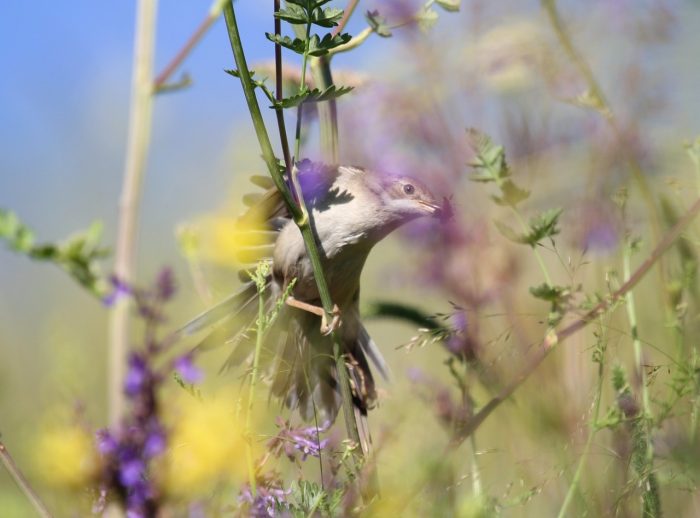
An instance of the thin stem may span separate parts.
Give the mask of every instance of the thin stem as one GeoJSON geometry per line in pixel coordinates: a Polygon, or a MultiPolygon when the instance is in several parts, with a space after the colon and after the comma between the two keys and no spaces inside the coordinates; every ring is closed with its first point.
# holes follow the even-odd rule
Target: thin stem
{"type": "Polygon", "coordinates": [[[332,32],[332,36],[335,36],[341,33],[345,28],[349,20],[353,14],[360,0],[349,0],[348,4],[344,10],[344,14],[339,23],[332,32]]]}
{"type": "MultiPolygon", "coordinates": [[[[306,25],[305,44],[305,50],[303,56],[302,63],[300,84],[299,89],[299,93],[303,93],[307,90],[306,81],[306,74],[310,41],[311,24],[310,23],[306,25]]],[[[295,137],[295,142],[294,163],[298,162],[300,158],[301,132],[303,111],[302,109],[303,103],[298,106],[297,115],[297,121],[295,137]]]]}
{"type": "MultiPolygon", "coordinates": [[[[303,195],[299,200],[301,205],[297,206],[277,166],[277,161],[274,155],[251,82],[236,21],[235,14],[232,2],[228,2],[224,8],[224,12],[229,38],[250,113],[253,121],[260,146],[269,171],[275,184],[301,232],[312,267],[320,298],[326,314],[330,316],[333,306],[329,291],[322,268],[312,220],[304,209],[303,195]]],[[[339,337],[333,332],[334,350],[344,413],[348,434],[351,440],[360,445],[359,435],[355,420],[347,370],[340,349],[339,337]]]]}
{"type": "Polygon", "coordinates": [[[254,497],[256,493],[256,484],[255,469],[253,465],[252,448],[250,443],[251,437],[251,423],[255,389],[257,384],[260,354],[262,349],[263,336],[264,332],[264,321],[265,315],[263,294],[265,286],[258,286],[258,314],[256,336],[256,340],[251,377],[248,399],[245,427],[246,445],[251,492],[254,497]]]}
{"type": "MultiPolygon", "coordinates": [[[[647,461],[653,459],[653,446],[650,439],[649,428],[649,423],[652,418],[646,372],[644,364],[642,345],[638,335],[638,326],[634,293],[631,289],[625,296],[627,315],[629,320],[633,345],[635,360],[635,368],[638,379],[640,383],[640,389],[642,396],[643,413],[642,420],[647,442],[647,461]]],[[[623,274],[625,282],[628,280],[631,274],[631,263],[632,247],[630,243],[627,243],[623,253],[623,274]]]]}
{"type": "MultiPolygon", "coordinates": [[[[283,109],[279,106],[275,111],[285,166],[286,172],[289,178],[291,172],[292,164],[287,136],[286,127],[283,109]]],[[[281,101],[284,95],[283,90],[283,75],[282,48],[279,43],[275,43],[274,47],[275,51],[275,95],[277,100],[281,101]]],[[[281,36],[281,20],[275,16],[274,21],[274,31],[277,36],[281,36]]],[[[278,12],[280,9],[281,0],[274,0],[274,12],[278,12]]]]}
{"type": "MultiPolygon", "coordinates": [[[[119,218],[114,269],[115,274],[120,281],[133,282],[135,266],[137,229],[145,166],[151,133],[153,94],[153,64],[156,24],[157,0],[139,0],[136,23],[131,103],[126,157],[122,190],[119,209],[119,218]]],[[[108,375],[109,419],[110,425],[117,425],[124,410],[125,402],[121,384],[125,374],[125,363],[129,332],[129,306],[127,298],[121,298],[116,302],[110,317],[109,344],[109,370],[108,375]]]]}
{"type": "Polygon", "coordinates": [[[215,14],[209,13],[199,25],[188,39],[180,50],[176,54],[173,58],[157,76],[154,82],[154,88],[157,93],[165,87],[167,82],[175,71],[178,69],[194,48],[208,31],[220,15],[220,11],[215,14]]]}
{"type": "Polygon", "coordinates": [[[332,49],[328,52],[327,56],[330,57],[334,55],[352,50],[358,47],[368,39],[368,37],[375,31],[369,27],[364,29],[359,33],[352,37],[350,41],[332,49]]]}
{"type": "Polygon", "coordinates": [[[16,464],[4,444],[0,440],[0,460],[14,481],[34,508],[39,516],[43,518],[51,518],[51,514],[38,495],[31,486],[26,478],[16,464]]]}
{"type": "MultiPolygon", "coordinates": [[[[552,281],[547,268],[539,251],[536,244],[533,248],[534,253],[544,277],[547,284],[551,286],[552,285],[552,281]]],[[[520,212],[516,207],[511,205],[510,206],[519,222],[522,228],[525,232],[529,231],[529,227],[522,216],[520,212]]]]}
{"type": "MultiPolygon", "coordinates": [[[[335,99],[331,99],[325,102],[317,103],[317,107],[319,118],[319,128],[323,158],[326,163],[337,164],[339,159],[337,103],[335,99]]],[[[330,64],[330,57],[326,56],[311,59],[310,64],[312,74],[315,83],[320,90],[325,90],[333,85],[333,80],[330,64]]]]}
{"type": "MultiPolygon", "coordinates": [[[[589,92],[604,115],[609,124],[618,142],[623,142],[622,132],[610,106],[592,70],[582,55],[573,44],[565,25],[556,7],[556,0],[541,0],[542,5],[548,16],[551,25],[562,47],[581,74],[587,83],[589,92]]],[[[623,145],[621,147],[633,177],[641,193],[650,216],[652,236],[655,241],[659,241],[661,237],[660,218],[659,211],[651,189],[648,184],[638,161],[633,154],[627,151],[627,146],[623,145]]],[[[662,286],[666,286],[665,273],[661,260],[659,266],[659,275],[662,286]]],[[[667,312],[672,312],[670,294],[665,292],[664,300],[667,312]]]]}
{"type": "Polygon", "coordinates": [[[651,254],[623,284],[607,299],[602,301],[580,318],[556,334],[553,330],[546,336],[537,352],[520,372],[515,375],[514,379],[474,415],[456,445],[471,435],[499,405],[509,398],[517,389],[541,364],[555,346],[584,328],[592,321],[606,311],[623,297],[635,286],[639,283],[664,253],[669,249],[684,230],[700,212],[700,199],[698,199],[667,233],[654,249],[651,254]]]}
{"type": "Polygon", "coordinates": [[[472,491],[474,497],[480,497],[482,494],[482,488],[480,470],[478,464],[476,440],[475,434],[472,434],[470,438],[471,463],[472,485],[472,491]]]}
{"type": "Polygon", "coordinates": [[[599,417],[604,375],[604,358],[602,354],[599,361],[598,376],[598,381],[594,398],[594,405],[593,415],[589,423],[589,433],[582,453],[572,480],[562,505],[558,514],[558,518],[565,518],[567,515],[568,508],[572,501],[574,495],[578,488],[582,474],[592,446],[593,440],[598,430],[597,425],[599,417]]]}

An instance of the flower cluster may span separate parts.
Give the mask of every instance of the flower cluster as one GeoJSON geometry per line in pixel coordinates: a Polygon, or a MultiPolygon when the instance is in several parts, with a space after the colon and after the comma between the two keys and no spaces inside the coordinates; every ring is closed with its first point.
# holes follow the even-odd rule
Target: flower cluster
{"type": "Polygon", "coordinates": [[[288,498],[292,491],[283,489],[281,480],[278,475],[273,473],[262,476],[258,478],[254,494],[250,486],[246,484],[240,494],[238,500],[241,507],[241,511],[246,512],[245,516],[256,518],[270,518],[290,516],[290,506],[288,498]]]}
{"type": "Polygon", "coordinates": [[[133,296],[138,313],[144,319],[146,330],[146,343],[144,348],[131,351],[128,360],[128,368],[124,381],[123,390],[130,404],[129,410],[119,425],[111,429],[101,429],[96,434],[96,444],[102,460],[102,472],[100,478],[100,497],[95,507],[99,513],[109,499],[115,499],[123,504],[129,517],[153,516],[159,508],[162,492],[149,471],[152,461],[164,453],[167,445],[167,431],[162,421],[157,394],[160,387],[171,371],[176,370],[184,381],[191,383],[201,380],[201,373],[193,364],[191,355],[180,357],[158,369],[156,363],[171,344],[167,341],[158,341],[155,337],[155,328],[163,321],[162,306],[175,296],[176,286],[171,270],[166,268],[160,272],[152,288],[148,290],[135,288],[120,280],[113,279],[114,292],[105,298],[105,303],[112,304],[121,296],[133,296]]]}
{"type": "Polygon", "coordinates": [[[279,457],[283,451],[290,461],[297,461],[297,454],[301,454],[301,460],[304,461],[309,456],[320,457],[322,451],[328,444],[329,438],[320,439],[320,434],[325,432],[330,428],[331,422],[324,422],[320,427],[314,426],[302,428],[293,428],[289,422],[278,416],[276,425],[281,429],[274,438],[268,442],[268,448],[275,456],[279,457]]]}

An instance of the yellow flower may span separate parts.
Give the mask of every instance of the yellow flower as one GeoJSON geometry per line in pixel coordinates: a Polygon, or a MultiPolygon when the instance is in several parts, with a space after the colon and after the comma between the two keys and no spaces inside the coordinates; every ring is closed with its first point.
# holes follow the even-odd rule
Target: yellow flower
{"type": "Polygon", "coordinates": [[[53,425],[46,428],[38,438],[34,451],[35,455],[35,464],[40,475],[48,484],[70,488],[79,488],[96,476],[99,468],[99,457],[95,449],[93,438],[86,430],[74,424],[70,425],[53,425]]]}
{"type": "Polygon", "coordinates": [[[228,394],[202,401],[185,394],[175,405],[176,412],[172,420],[168,450],[162,458],[162,468],[154,471],[162,473],[162,485],[167,492],[174,496],[186,496],[201,493],[208,490],[219,480],[234,482],[243,480],[247,474],[246,447],[242,423],[236,422],[233,413],[235,399],[228,394]]]}
{"type": "Polygon", "coordinates": [[[250,221],[242,222],[237,218],[226,216],[205,216],[196,223],[186,227],[186,235],[181,237],[187,241],[180,244],[186,248],[186,253],[191,257],[194,246],[202,259],[224,266],[253,265],[272,251],[272,244],[270,240],[270,234],[265,232],[264,223],[257,221],[250,221]]]}

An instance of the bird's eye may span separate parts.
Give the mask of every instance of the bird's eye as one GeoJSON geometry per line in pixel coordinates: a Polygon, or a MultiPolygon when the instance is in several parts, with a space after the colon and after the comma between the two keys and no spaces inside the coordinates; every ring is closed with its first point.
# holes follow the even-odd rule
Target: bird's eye
{"type": "Polygon", "coordinates": [[[403,192],[408,195],[411,195],[415,193],[415,187],[411,184],[404,184],[403,187],[403,192]]]}

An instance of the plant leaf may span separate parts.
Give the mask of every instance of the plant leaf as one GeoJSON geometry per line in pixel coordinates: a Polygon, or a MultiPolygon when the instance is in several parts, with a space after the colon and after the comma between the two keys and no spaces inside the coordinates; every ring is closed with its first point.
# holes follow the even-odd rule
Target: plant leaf
{"type": "Polygon", "coordinates": [[[445,10],[449,12],[455,12],[459,11],[461,4],[461,0],[435,0],[435,3],[441,7],[445,10]]]}
{"type": "Polygon", "coordinates": [[[374,33],[381,37],[391,37],[392,33],[390,28],[387,23],[386,18],[379,14],[379,11],[376,10],[372,11],[368,11],[365,13],[365,17],[370,27],[374,33]]]}
{"type": "MultiPolygon", "coordinates": [[[[330,50],[351,41],[351,36],[345,32],[345,34],[333,35],[329,33],[322,38],[317,35],[312,36],[309,41],[309,50],[308,54],[311,56],[318,57],[327,54],[330,50]]],[[[304,52],[302,48],[302,54],[304,52]]]]}
{"type": "Polygon", "coordinates": [[[271,108],[292,108],[306,102],[321,102],[339,98],[341,96],[353,90],[353,87],[344,86],[336,87],[336,85],[331,85],[331,86],[322,91],[318,89],[309,90],[275,102],[271,108]]]}
{"type": "Polygon", "coordinates": [[[304,54],[306,46],[304,40],[297,38],[292,39],[288,36],[284,36],[278,35],[271,33],[266,33],[267,39],[299,54],[304,54]]]}

